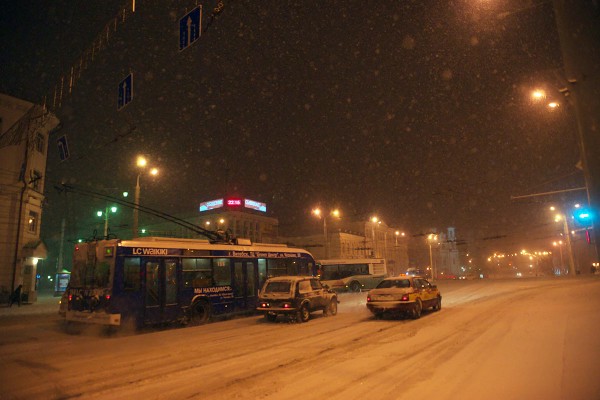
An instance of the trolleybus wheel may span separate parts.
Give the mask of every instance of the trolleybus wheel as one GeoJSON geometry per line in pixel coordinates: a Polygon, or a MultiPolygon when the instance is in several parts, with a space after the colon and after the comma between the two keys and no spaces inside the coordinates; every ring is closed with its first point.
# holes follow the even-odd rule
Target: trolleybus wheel
{"type": "Polygon", "coordinates": [[[353,281],[350,285],[350,290],[353,292],[357,292],[355,293],[361,292],[361,285],[359,282],[355,281],[353,281]]]}
{"type": "Polygon", "coordinates": [[[200,300],[193,304],[191,308],[190,319],[190,325],[201,325],[206,323],[210,318],[211,312],[211,308],[209,303],[205,300],[200,300]]]}

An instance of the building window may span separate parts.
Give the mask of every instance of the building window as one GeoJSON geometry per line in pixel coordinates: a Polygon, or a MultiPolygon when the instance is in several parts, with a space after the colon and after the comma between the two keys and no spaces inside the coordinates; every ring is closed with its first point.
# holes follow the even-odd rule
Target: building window
{"type": "Polygon", "coordinates": [[[37,212],[31,211],[29,212],[28,223],[28,232],[35,234],[37,233],[38,223],[39,217],[37,212]]]}
{"type": "Polygon", "coordinates": [[[45,138],[43,134],[39,133],[37,133],[35,139],[35,149],[39,152],[43,154],[44,154],[45,150],[45,138]]]}
{"type": "Polygon", "coordinates": [[[33,189],[37,191],[41,191],[42,176],[40,171],[34,170],[31,173],[30,184],[33,189]]]}

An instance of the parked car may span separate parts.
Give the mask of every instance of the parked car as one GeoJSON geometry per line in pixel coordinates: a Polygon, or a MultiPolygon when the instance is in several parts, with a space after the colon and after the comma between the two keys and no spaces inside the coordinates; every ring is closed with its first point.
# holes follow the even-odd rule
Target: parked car
{"type": "Polygon", "coordinates": [[[257,311],[264,313],[265,318],[270,321],[275,321],[278,315],[285,315],[293,318],[300,322],[307,322],[310,318],[310,313],[321,310],[326,315],[337,315],[338,298],[335,292],[322,285],[318,278],[309,276],[280,276],[267,279],[259,293],[259,297],[257,311]]]}
{"type": "Polygon", "coordinates": [[[435,311],[439,311],[441,307],[442,296],[438,288],[423,277],[406,275],[387,278],[382,281],[377,287],[369,292],[367,298],[367,308],[373,313],[376,318],[380,318],[385,314],[408,314],[415,319],[420,318],[423,309],[431,308],[435,311]]]}

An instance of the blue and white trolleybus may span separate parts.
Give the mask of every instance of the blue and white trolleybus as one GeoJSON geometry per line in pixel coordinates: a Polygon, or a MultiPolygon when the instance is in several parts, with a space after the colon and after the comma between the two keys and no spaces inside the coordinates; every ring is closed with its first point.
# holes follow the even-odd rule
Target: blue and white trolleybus
{"type": "Polygon", "coordinates": [[[113,239],[92,241],[78,244],[74,251],[70,283],[65,295],[68,300],[65,316],[66,321],[110,326],[133,325],[137,327],[170,322],[202,324],[215,315],[255,310],[258,290],[267,277],[285,275],[316,275],[316,264],[311,254],[305,250],[284,245],[251,243],[248,239],[238,239],[231,243],[214,243],[204,240],[149,237],[130,240],[113,239]]]}

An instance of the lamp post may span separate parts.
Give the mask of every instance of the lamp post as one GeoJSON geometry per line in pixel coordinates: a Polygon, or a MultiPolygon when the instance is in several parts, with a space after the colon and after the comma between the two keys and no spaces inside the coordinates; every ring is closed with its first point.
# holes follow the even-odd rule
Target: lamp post
{"type": "MultiPolygon", "coordinates": [[[[563,233],[565,237],[567,247],[569,267],[569,273],[572,277],[576,275],[575,265],[572,248],[572,245],[570,237],[570,232],[567,219],[565,213],[559,212],[555,217],[555,221],[558,222],[562,221],[563,227],[563,233]]],[[[556,207],[550,207],[551,211],[556,211],[556,207]]]]}
{"type": "Polygon", "coordinates": [[[397,230],[394,232],[395,236],[395,253],[396,261],[399,265],[400,257],[400,252],[398,242],[398,236],[405,237],[405,232],[401,232],[397,230]]]}
{"type": "MultiPolygon", "coordinates": [[[[327,225],[327,213],[323,212],[320,208],[316,208],[312,210],[312,214],[319,218],[323,218],[323,231],[324,237],[325,259],[329,259],[330,253],[329,249],[329,245],[327,225]]],[[[340,219],[340,211],[337,209],[335,209],[331,211],[330,210],[329,215],[333,216],[340,219]]]]}
{"type": "MultiPolygon", "coordinates": [[[[138,156],[136,163],[138,168],[141,168],[138,172],[136,182],[134,203],[133,218],[133,238],[137,238],[139,233],[138,230],[139,208],[140,194],[140,178],[142,171],[147,165],[147,160],[142,156],[138,156]]],[[[158,168],[152,168],[149,173],[154,176],[158,174],[158,168]]]]}
{"type": "Polygon", "coordinates": [[[552,245],[559,248],[560,258],[560,271],[561,275],[564,271],[564,265],[562,248],[563,244],[562,240],[558,241],[554,241],[552,245]]]}
{"type": "Polygon", "coordinates": [[[104,214],[104,238],[108,238],[108,227],[109,211],[113,212],[111,213],[116,213],[117,209],[116,205],[111,207],[106,206],[105,211],[97,211],[97,216],[101,218],[104,214]]]}
{"type": "Polygon", "coordinates": [[[433,234],[429,234],[427,238],[428,243],[429,247],[429,254],[431,273],[431,279],[432,283],[434,281],[435,273],[435,269],[433,263],[432,249],[432,245],[435,241],[437,244],[437,239],[438,239],[437,235],[433,234]]]}
{"type": "Polygon", "coordinates": [[[381,222],[377,216],[374,216],[370,218],[372,231],[373,251],[374,255],[372,256],[377,257],[377,253],[378,247],[375,232],[375,228],[376,224],[380,224],[381,222]]]}

